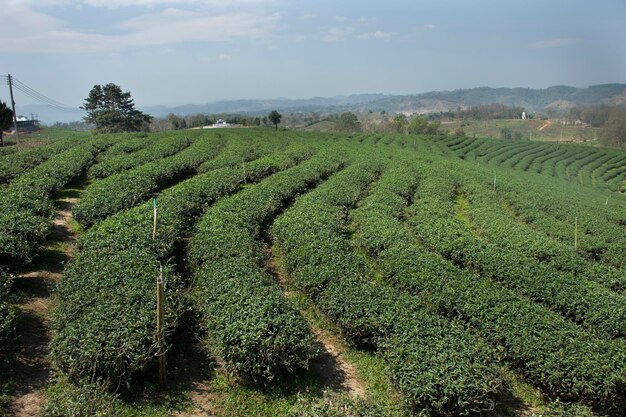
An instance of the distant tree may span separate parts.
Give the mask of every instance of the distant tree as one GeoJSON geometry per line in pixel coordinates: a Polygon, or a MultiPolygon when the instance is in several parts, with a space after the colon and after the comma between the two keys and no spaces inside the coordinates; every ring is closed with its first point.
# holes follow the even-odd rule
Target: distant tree
{"type": "Polygon", "coordinates": [[[608,116],[602,133],[600,137],[600,143],[606,146],[621,147],[626,147],[626,109],[614,108],[608,112],[608,116]]]}
{"type": "Polygon", "coordinates": [[[409,134],[422,134],[426,133],[428,126],[428,119],[423,116],[413,116],[409,122],[408,129],[409,134]]]}
{"type": "Polygon", "coordinates": [[[90,92],[82,108],[87,111],[87,115],[83,120],[94,125],[96,131],[110,133],[148,130],[148,125],[152,121],[152,117],[136,110],[130,92],[123,92],[119,86],[112,83],[103,86],[99,85],[95,85],[90,92]]]}
{"type": "Polygon", "coordinates": [[[274,110],[267,116],[270,122],[271,121],[274,125],[276,130],[278,129],[278,125],[281,121],[282,115],[275,110],[274,110]]]}
{"type": "Polygon", "coordinates": [[[464,131],[461,127],[457,127],[452,133],[453,136],[460,137],[466,137],[466,133],[464,131]]]}
{"type": "Polygon", "coordinates": [[[335,127],[335,130],[345,132],[352,132],[360,130],[360,124],[356,115],[356,114],[350,112],[346,112],[341,114],[337,120],[335,127]]]}
{"type": "Polygon", "coordinates": [[[179,116],[172,113],[171,113],[167,115],[167,120],[171,125],[171,127],[175,130],[187,129],[187,124],[185,118],[179,116]]]}
{"type": "Polygon", "coordinates": [[[402,113],[399,113],[394,116],[392,123],[393,126],[395,131],[399,133],[404,133],[408,122],[407,119],[406,115],[402,113]]]}
{"type": "Polygon", "coordinates": [[[12,109],[8,107],[6,103],[0,101],[0,147],[4,146],[3,141],[3,131],[9,129],[13,120],[13,113],[12,109]]]}
{"type": "Polygon", "coordinates": [[[500,131],[500,138],[503,139],[509,140],[513,138],[511,129],[507,127],[503,127],[500,131]]]}
{"type": "Polygon", "coordinates": [[[437,120],[429,122],[426,128],[426,134],[434,135],[437,134],[441,124],[441,121],[437,120]]]}

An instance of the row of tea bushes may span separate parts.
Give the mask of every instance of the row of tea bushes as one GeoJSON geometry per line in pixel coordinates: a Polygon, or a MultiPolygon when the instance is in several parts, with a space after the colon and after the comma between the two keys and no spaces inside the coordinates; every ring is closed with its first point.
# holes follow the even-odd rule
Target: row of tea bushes
{"type": "Polygon", "coordinates": [[[49,197],[53,193],[60,190],[69,182],[80,175],[93,162],[96,155],[114,143],[114,138],[104,137],[99,139],[91,140],[50,158],[45,162],[17,178],[4,188],[0,198],[0,265],[10,265],[14,267],[19,267],[24,263],[30,261],[38,243],[47,235],[51,226],[51,218],[53,214],[53,207],[49,197]]]}
{"type": "Polygon", "coordinates": [[[73,216],[83,225],[88,227],[118,212],[129,208],[147,199],[151,194],[180,179],[196,173],[197,167],[202,163],[216,156],[224,144],[222,140],[206,137],[199,137],[193,144],[175,155],[157,160],[126,171],[115,174],[91,184],[82,195],[80,201],[73,207],[73,216]]]}
{"type": "MultiPolygon", "coordinates": [[[[307,293],[320,310],[326,314],[341,330],[344,335],[359,345],[374,348],[386,359],[394,381],[410,405],[417,411],[444,414],[461,414],[472,409],[479,409],[488,403],[488,396],[497,390],[499,383],[493,353],[487,345],[458,325],[428,311],[419,300],[385,285],[368,280],[369,272],[364,259],[353,251],[347,233],[347,213],[363,198],[371,184],[378,178],[382,169],[380,162],[357,163],[331,179],[312,192],[296,200],[294,206],[277,219],[272,229],[272,235],[283,258],[285,272],[295,285],[307,293]]],[[[382,175],[384,181],[395,173],[382,175]]]]}
{"type": "Polygon", "coordinates": [[[347,160],[337,149],[334,154],[324,152],[294,167],[271,176],[210,208],[196,228],[190,246],[189,255],[195,274],[192,300],[207,336],[207,344],[229,371],[251,379],[274,379],[284,373],[307,367],[309,359],[315,355],[314,339],[303,317],[284,295],[275,279],[264,270],[263,245],[259,242],[262,227],[281,211],[284,204],[338,170],[347,160]]]}
{"type": "MultiPolygon", "coordinates": [[[[8,153],[0,157],[0,184],[8,182],[46,161],[51,157],[67,150],[74,146],[86,141],[72,138],[73,139],[64,139],[58,140],[50,144],[38,147],[23,150],[13,153],[8,153]]],[[[5,148],[10,149],[15,147],[5,148]]]]}
{"type": "Polygon", "coordinates": [[[107,158],[91,167],[87,174],[90,179],[101,179],[123,171],[146,163],[164,158],[175,154],[190,145],[193,141],[186,132],[184,136],[179,133],[162,137],[153,137],[150,144],[138,151],[128,154],[124,153],[107,158]]]}
{"type": "MultiPolygon", "coordinates": [[[[203,211],[220,197],[236,192],[245,181],[254,182],[273,172],[283,170],[297,162],[292,155],[277,153],[251,162],[245,178],[238,168],[222,168],[203,175],[198,175],[164,191],[158,198],[158,225],[156,239],[152,241],[152,201],[117,214],[97,224],[78,240],[78,252],[67,268],[58,289],[58,303],[52,320],[53,336],[51,347],[51,356],[56,366],[75,381],[85,378],[100,379],[112,387],[123,382],[130,384],[133,374],[146,369],[155,354],[156,334],[154,330],[155,283],[159,268],[156,256],[172,252],[181,238],[191,233],[196,219],[203,211]]],[[[168,265],[166,271],[166,335],[173,330],[180,315],[185,293],[186,285],[173,271],[173,265],[168,265]]]]}

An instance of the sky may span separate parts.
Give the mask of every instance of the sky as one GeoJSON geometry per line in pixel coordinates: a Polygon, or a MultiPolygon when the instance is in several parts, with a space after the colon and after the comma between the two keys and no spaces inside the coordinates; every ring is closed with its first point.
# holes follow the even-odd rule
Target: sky
{"type": "MultiPolygon", "coordinates": [[[[71,106],[80,106],[94,84],[115,83],[131,93],[138,106],[161,105],[171,106],[243,98],[302,98],[368,93],[407,94],[483,86],[544,88],[554,85],[586,86],[614,82],[626,83],[626,0],[521,0],[357,1],[217,0],[0,0],[0,75],[12,74],[22,83],[56,101],[71,106]]],[[[17,91],[15,100],[27,105],[37,102],[17,91]]],[[[0,85],[0,100],[7,101],[8,88],[0,85]]]]}

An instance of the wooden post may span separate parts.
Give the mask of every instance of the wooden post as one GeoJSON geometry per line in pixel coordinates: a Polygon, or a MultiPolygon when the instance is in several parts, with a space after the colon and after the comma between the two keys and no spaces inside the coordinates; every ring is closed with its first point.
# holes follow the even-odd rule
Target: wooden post
{"type": "Polygon", "coordinates": [[[575,249],[577,252],[578,248],[578,225],[579,227],[578,217],[575,217],[575,249]]]}
{"type": "Polygon", "coordinates": [[[159,380],[161,384],[165,384],[166,376],[165,359],[164,326],[164,299],[163,260],[159,260],[160,264],[160,273],[157,279],[157,312],[157,338],[158,348],[157,355],[159,359],[159,380]]]}
{"type": "Polygon", "coordinates": [[[10,74],[8,74],[8,80],[10,93],[13,115],[14,126],[16,138],[16,142],[19,143],[19,133],[17,123],[17,116],[15,108],[15,104],[12,85],[12,78],[10,74]]]}
{"type": "MultiPolygon", "coordinates": [[[[161,384],[165,384],[165,378],[166,374],[165,369],[165,353],[164,330],[164,274],[163,263],[164,261],[162,257],[158,257],[160,272],[156,282],[156,310],[157,354],[159,361],[159,380],[161,384]]],[[[153,194],[153,225],[152,240],[155,240],[156,236],[157,216],[157,194],[153,194]]]]}
{"type": "Polygon", "coordinates": [[[157,216],[157,194],[153,194],[153,225],[152,240],[155,240],[156,236],[157,216]]]}
{"type": "Polygon", "coordinates": [[[609,197],[607,197],[605,202],[605,206],[607,206],[608,205],[609,197]]]}

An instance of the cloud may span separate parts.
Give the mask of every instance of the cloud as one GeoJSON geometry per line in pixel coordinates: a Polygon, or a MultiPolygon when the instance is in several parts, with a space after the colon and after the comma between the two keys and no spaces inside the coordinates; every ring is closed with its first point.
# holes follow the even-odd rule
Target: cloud
{"type": "Polygon", "coordinates": [[[119,28],[127,30],[129,33],[121,37],[122,42],[134,46],[170,44],[191,41],[198,41],[213,42],[230,40],[236,38],[259,38],[272,31],[279,17],[277,14],[269,15],[258,15],[250,13],[235,13],[220,15],[209,15],[196,12],[170,8],[158,13],[144,15],[130,19],[118,25],[119,28]]]}
{"type": "MultiPolygon", "coordinates": [[[[260,0],[83,0],[83,4],[94,7],[100,7],[112,9],[127,7],[150,7],[150,8],[167,5],[171,6],[196,5],[218,7],[228,7],[242,5],[251,5],[260,4],[267,5],[268,1],[260,0]]],[[[269,3],[274,3],[274,1],[269,1],[269,3]]],[[[48,1],[55,1],[53,0],[45,0],[48,1]]]]}
{"type": "Polygon", "coordinates": [[[365,33],[364,33],[357,35],[357,38],[365,40],[375,39],[378,40],[384,40],[388,41],[391,37],[395,35],[395,33],[380,31],[375,31],[377,32],[365,33]]]}
{"type": "Polygon", "coordinates": [[[228,60],[229,60],[233,57],[232,56],[224,53],[220,53],[218,56],[218,59],[223,61],[228,60]]]}
{"type": "Polygon", "coordinates": [[[437,27],[436,25],[429,23],[428,24],[424,24],[422,27],[423,30],[427,30],[428,31],[436,29],[437,27]]]}
{"type": "Polygon", "coordinates": [[[347,20],[347,17],[343,16],[333,16],[333,19],[334,21],[339,23],[344,22],[347,20]]]}
{"type": "Polygon", "coordinates": [[[4,22],[0,27],[0,38],[4,40],[0,45],[0,52],[28,52],[73,53],[108,52],[133,47],[167,45],[193,41],[200,42],[221,42],[240,38],[259,39],[268,35],[273,31],[280,16],[276,14],[259,14],[238,12],[218,14],[209,14],[172,8],[155,13],[144,14],[124,21],[113,27],[119,33],[111,34],[93,33],[72,29],[64,21],[30,9],[22,4],[0,8],[0,21],[4,22]]]}
{"type": "Polygon", "coordinates": [[[570,45],[578,43],[579,41],[578,39],[570,38],[561,38],[557,39],[543,40],[534,42],[529,45],[530,47],[535,49],[552,48],[556,48],[570,45]]]}
{"type": "Polygon", "coordinates": [[[323,41],[328,42],[337,42],[344,41],[350,37],[354,30],[349,27],[335,27],[329,29],[326,34],[322,39],[323,41]]]}

